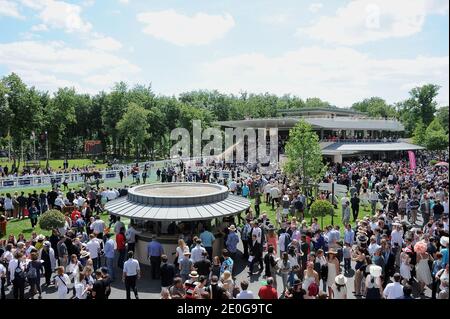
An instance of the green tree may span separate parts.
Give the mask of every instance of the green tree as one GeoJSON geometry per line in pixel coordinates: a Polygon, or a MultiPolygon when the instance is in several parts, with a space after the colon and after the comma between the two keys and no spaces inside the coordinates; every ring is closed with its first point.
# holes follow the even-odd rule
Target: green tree
{"type": "Polygon", "coordinates": [[[325,101],[323,101],[319,98],[316,97],[312,98],[307,98],[305,102],[305,108],[326,108],[331,107],[330,103],[325,101]]]}
{"type": "Polygon", "coordinates": [[[417,123],[413,133],[413,142],[418,145],[425,146],[426,142],[426,128],[421,120],[420,119],[418,123],[417,123]]]}
{"type": "Polygon", "coordinates": [[[310,213],[311,213],[311,217],[320,217],[321,219],[321,228],[322,230],[324,226],[323,223],[323,218],[328,215],[333,217],[334,213],[334,208],[332,204],[329,201],[325,200],[315,200],[311,206],[310,213]]]}
{"type": "Polygon", "coordinates": [[[43,213],[39,219],[39,227],[42,229],[47,230],[51,230],[59,228],[64,226],[65,224],[65,219],[64,214],[57,210],[50,210],[44,213],[43,213]]]}
{"type": "Polygon", "coordinates": [[[119,133],[117,128],[117,124],[121,119],[125,112],[126,112],[129,101],[128,87],[125,82],[116,83],[111,93],[107,95],[107,99],[103,109],[102,110],[102,122],[107,134],[108,141],[112,146],[113,153],[116,155],[122,152],[122,146],[119,140],[119,133]]]}
{"type": "Polygon", "coordinates": [[[322,155],[318,135],[312,130],[312,126],[304,121],[302,120],[297,123],[295,127],[290,130],[289,137],[286,147],[287,160],[284,167],[287,174],[294,178],[298,178],[304,190],[308,187],[308,184],[315,183],[324,175],[325,167],[322,161],[322,155]]]}
{"type": "Polygon", "coordinates": [[[444,150],[448,148],[449,138],[448,134],[446,134],[440,123],[438,119],[436,119],[430,123],[426,130],[425,139],[425,145],[428,150],[444,150]]]}
{"type": "Polygon", "coordinates": [[[48,130],[49,141],[52,154],[55,155],[64,156],[69,150],[68,145],[73,141],[72,138],[77,132],[76,127],[77,121],[75,109],[78,103],[75,88],[62,88],[55,93],[51,102],[47,115],[50,120],[48,130]]]}
{"type": "Polygon", "coordinates": [[[440,88],[438,85],[428,84],[421,87],[415,87],[409,92],[410,98],[397,104],[398,113],[402,122],[404,125],[407,136],[411,136],[420,118],[426,127],[433,121],[436,110],[437,102],[436,104],[435,98],[438,94],[440,88]]]}
{"type": "Polygon", "coordinates": [[[436,113],[436,117],[439,121],[444,130],[448,135],[449,131],[449,106],[445,106],[440,108],[439,108],[436,113]]]}
{"type": "Polygon", "coordinates": [[[372,117],[393,117],[396,115],[396,111],[394,107],[388,104],[387,104],[385,100],[379,97],[371,97],[360,102],[354,103],[351,108],[357,111],[365,113],[372,117]]]}
{"type": "Polygon", "coordinates": [[[136,154],[136,159],[138,159],[140,150],[141,150],[145,140],[149,137],[148,130],[149,126],[148,117],[150,111],[140,106],[135,103],[130,103],[125,113],[122,118],[117,124],[117,129],[119,133],[119,136],[125,140],[129,140],[134,147],[136,154]]]}

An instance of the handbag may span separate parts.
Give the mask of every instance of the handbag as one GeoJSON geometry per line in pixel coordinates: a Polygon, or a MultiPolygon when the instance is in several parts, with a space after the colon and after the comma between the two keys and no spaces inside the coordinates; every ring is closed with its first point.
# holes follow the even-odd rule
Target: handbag
{"type": "Polygon", "coordinates": [[[67,293],[71,292],[70,291],[70,290],[66,283],[64,279],[61,278],[61,275],[58,276],[58,277],[67,289],[67,293]]]}

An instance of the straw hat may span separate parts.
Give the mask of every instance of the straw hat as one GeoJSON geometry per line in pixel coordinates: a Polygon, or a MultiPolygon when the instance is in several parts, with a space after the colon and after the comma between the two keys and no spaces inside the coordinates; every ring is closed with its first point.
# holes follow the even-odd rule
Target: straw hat
{"type": "Polygon", "coordinates": [[[197,271],[191,271],[191,273],[189,275],[190,278],[198,278],[199,276],[197,271]]]}
{"type": "Polygon", "coordinates": [[[91,255],[90,254],[88,251],[82,250],[80,254],[80,258],[87,258],[91,255]]]}
{"type": "Polygon", "coordinates": [[[375,265],[371,264],[369,270],[370,268],[370,274],[374,277],[380,277],[382,273],[382,267],[375,265]]]}
{"type": "Polygon", "coordinates": [[[231,231],[236,231],[236,229],[235,225],[231,225],[231,226],[227,228],[231,231]]]}
{"type": "Polygon", "coordinates": [[[341,274],[335,277],[335,283],[338,285],[345,285],[347,282],[347,278],[342,274],[341,274]]]}
{"type": "Polygon", "coordinates": [[[337,255],[338,254],[336,250],[332,248],[330,248],[327,252],[327,254],[332,254],[337,255]]]}
{"type": "Polygon", "coordinates": [[[37,236],[37,241],[44,241],[45,240],[45,236],[41,234],[37,236]]]}

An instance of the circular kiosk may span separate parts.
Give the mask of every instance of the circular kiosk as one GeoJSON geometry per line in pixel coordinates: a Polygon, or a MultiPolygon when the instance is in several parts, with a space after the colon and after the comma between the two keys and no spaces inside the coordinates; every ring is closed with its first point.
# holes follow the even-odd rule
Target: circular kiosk
{"type": "Polygon", "coordinates": [[[250,201],[246,198],[230,194],[228,188],[219,184],[197,183],[159,183],[139,186],[129,189],[128,195],[106,203],[106,209],[113,215],[129,218],[138,232],[135,249],[135,256],[141,263],[149,264],[147,246],[153,235],[157,235],[157,240],[162,244],[166,255],[170,258],[175,251],[179,238],[183,238],[186,242],[190,241],[195,234],[199,234],[205,228],[211,231],[216,237],[213,248],[213,255],[219,255],[224,245],[223,240],[223,230],[234,221],[234,216],[250,208],[250,201]]]}

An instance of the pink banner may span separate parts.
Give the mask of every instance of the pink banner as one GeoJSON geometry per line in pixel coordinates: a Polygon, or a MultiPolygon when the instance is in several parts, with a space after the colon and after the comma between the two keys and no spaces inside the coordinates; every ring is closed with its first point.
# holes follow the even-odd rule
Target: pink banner
{"type": "Polygon", "coordinates": [[[414,171],[416,168],[416,160],[415,155],[413,151],[408,151],[409,161],[411,171],[414,171]]]}

